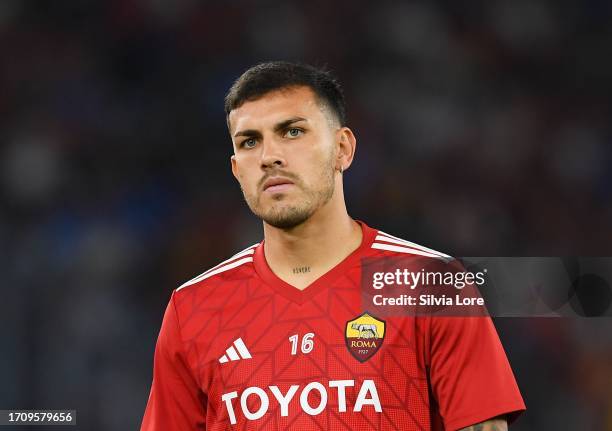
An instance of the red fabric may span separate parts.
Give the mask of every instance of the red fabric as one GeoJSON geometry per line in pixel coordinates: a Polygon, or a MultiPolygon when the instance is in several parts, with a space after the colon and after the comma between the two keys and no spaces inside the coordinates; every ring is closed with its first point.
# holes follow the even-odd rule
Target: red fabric
{"type": "Polygon", "coordinates": [[[442,423],[451,431],[501,414],[518,413],[525,407],[499,339],[489,318],[384,317],[385,327],[379,351],[361,363],[349,351],[345,337],[347,323],[364,313],[360,293],[362,258],[395,256],[395,252],[370,248],[378,232],[361,223],[364,235],[361,246],[342,262],[301,292],[276,277],[265,261],[262,243],[250,254],[244,254],[220,266],[217,270],[246,258],[242,264],[175,291],[166,312],[156,348],[152,389],[141,430],[158,431],[202,429],[303,430],[437,430],[442,423]],[[284,412],[275,393],[288,397],[291,389],[295,391],[284,412]],[[312,334],[312,351],[302,352],[304,335],[312,334]],[[237,339],[242,340],[250,358],[244,358],[237,345],[237,339]],[[251,395],[241,396],[248,387],[251,395]],[[377,408],[374,398],[378,399],[381,412],[377,408]],[[289,340],[297,335],[297,344],[289,340]]]}
{"type": "Polygon", "coordinates": [[[439,407],[439,413],[447,430],[454,430],[487,420],[498,415],[510,413],[508,418],[511,423],[525,407],[506,356],[490,317],[441,317],[428,319],[430,323],[430,379],[432,390],[439,407]]]}
{"type": "Polygon", "coordinates": [[[167,307],[156,346],[154,361],[153,382],[141,430],[188,430],[205,429],[206,401],[204,393],[197,383],[189,366],[185,361],[185,353],[175,309],[174,294],[167,307]]]}

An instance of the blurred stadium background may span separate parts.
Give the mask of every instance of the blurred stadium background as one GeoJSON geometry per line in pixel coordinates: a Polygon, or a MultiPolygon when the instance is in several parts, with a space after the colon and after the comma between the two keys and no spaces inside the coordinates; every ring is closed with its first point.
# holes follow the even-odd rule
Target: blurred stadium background
{"type": "MultiPolygon", "coordinates": [[[[251,216],[229,171],[230,146],[221,101],[231,83],[248,65],[271,59],[301,60],[332,68],[346,87],[350,124],[358,138],[357,159],[345,178],[350,213],[374,226],[458,256],[497,256],[611,255],[612,239],[612,3],[605,0],[380,1],[376,2],[311,0],[307,2],[159,0],[57,1],[1,0],[0,5],[0,270],[2,274],[0,381],[0,408],[77,408],[79,429],[98,430],[138,429],[150,387],[153,349],[165,305],[173,288],[261,237],[260,223],[251,216]]],[[[612,430],[612,325],[610,319],[500,319],[496,322],[529,409],[512,430],[612,430]]]]}

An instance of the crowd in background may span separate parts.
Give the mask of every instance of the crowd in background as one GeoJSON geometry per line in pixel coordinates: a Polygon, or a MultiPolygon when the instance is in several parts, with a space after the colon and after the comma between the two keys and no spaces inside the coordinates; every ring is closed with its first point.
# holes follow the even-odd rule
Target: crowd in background
{"type": "MultiPolygon", "coordinates": [[[[173,288],[261,238],[261,223],[250,213],[230,172],[231,141],[225,128],[223,94],[244,69],[260,61],[282,59],[325,65],[338,76],[347,96],[349,125],[357,135],[357,158],[344,177],[349,214],[387,232],[459,256],[518,256],[611,255],[612,233],[612,3],[604,0],[384,1],[376,2],[311,0],[307,2],[159,0],[0,1],[0,288],[0,408],[77,409],[79,428],[94,431],[138,428],[150,388],[154,345],[164,308],[173,288]]],[[[609,317],[584,319],[498,318],[496,324],[529,409],[512,430],[612,430],[612,321],[609,317]]]]}

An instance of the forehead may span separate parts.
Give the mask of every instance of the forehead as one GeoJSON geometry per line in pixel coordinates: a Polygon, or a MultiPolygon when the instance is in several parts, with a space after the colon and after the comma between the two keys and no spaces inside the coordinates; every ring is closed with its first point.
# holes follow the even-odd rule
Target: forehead
{"type": "Polygon", "coordinates": [[[290,117],[301,117],[313,120],[324,118],[324,114],[315,94],[309,87],[303,86],[272,91],[257,99],[245,102],[239,107],[231,111],[229,115],[230,126],[232,132],[237,130],[259,128],[271,126],[290,117]]]}

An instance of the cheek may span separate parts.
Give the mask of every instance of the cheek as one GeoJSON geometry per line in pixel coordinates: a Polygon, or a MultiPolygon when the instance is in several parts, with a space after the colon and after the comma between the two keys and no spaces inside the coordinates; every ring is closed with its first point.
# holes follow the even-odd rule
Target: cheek
{"type": "Polygon", "coordinates": [[[305,172],[303,179],[305,186],[318,188],[319,187],[326,182],[330,174],[330,170],[333,170],[332,159],[329,154],[317,154],[315,158],[314,156],[303,160],[303,172],[305,172]]]}
{"type": "Polygon", "coordinates": [[[244,179],[250,177],[250,173],[253,169],[252,167],[252,163],[248,158],[242,155],[235,158],[235,172],[239,179],[244,179]]]}
{"type": "Polygon", "coordinates": [[[250,188],[255,181],[254,177],[248,170],[244,169],[240,169],[239,172],[238,176],[238,180],[243,188],[250,188]]]}
{"type": "Polygon", "coordinates": [[[261,176],[258,172],[250,171],[246,173],[245,172],[240,181],[243,190],[250,194],[252,197],[260,193],[260,190],[258,186],[260,179],[261,181],[261,176]]]}

